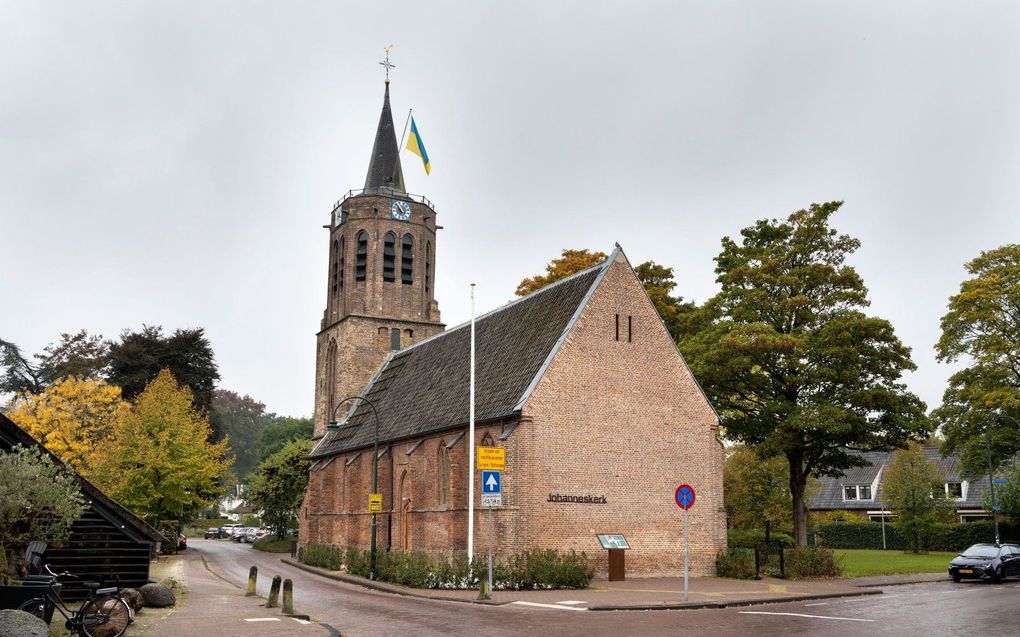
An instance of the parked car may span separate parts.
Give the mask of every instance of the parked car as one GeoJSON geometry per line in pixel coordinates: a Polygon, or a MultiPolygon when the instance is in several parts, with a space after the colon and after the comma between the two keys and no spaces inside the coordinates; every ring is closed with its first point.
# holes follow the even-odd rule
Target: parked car
{"type": "Polygon", "coordinates": [[[227,524],[221,527],[221,537],[228,538],[232,538],[236,530],[242,526],[235,523],[233,524],[227,524]]]}
{"type": "Polygon", "coordinates": [[[268,532],[266,528],[251,528],[246,532],[246,536],[244,541],[248,543],[253,543],[258,540],[266,536],[268,532]]]}
{"type": "Polygon", "coordinates": [[[959,582],[963,579],[985,579],[997,584],[1009,577],[1020,576],[1020,546],[1013,544],[987,544],[979,543],[968,548],[949,563],[948,570],[950,576],[954,582],[959,582]]]}
{"type": "Polygon", "coordinates": [[[246,538],[247,531],[249,530],[249,527],[237,527],[230,538],[236,542],[244,542],[246,538]]]}
{"type": "Polygon", "coordinates": [[[187,549],[187,537],[183,533],[179,533],[178,536],[178,547],[177,545],[178,550],[183,550],[187,549]]]}
{"type": "Polygon", "coordinates": [[[204,539],[219,539],[221,536],[221,529],[218,527],[210,527],[205,530],[204,535],[204,539]]]}

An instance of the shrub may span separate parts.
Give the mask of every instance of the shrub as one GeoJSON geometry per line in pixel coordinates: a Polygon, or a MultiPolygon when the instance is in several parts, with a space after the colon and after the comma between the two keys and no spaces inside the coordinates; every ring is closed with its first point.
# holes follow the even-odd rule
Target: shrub
{"type": "Polygon", "coordinates": [[[344,553],[342,562],[346,570],[349,574],[361,577],[369,577],[371,570],[371,555],[370,551],[360,549],[349,545],[344,553]]]}
{"type": "MultiPolygon", "coordinates": [[[[922,549],[933,551],[959,552],[976,543],[994,541],[994,524],[991,520],[965,523],[937,524],[922,549]]],[[[873,522],[836,522],[820,525],[818,531],[823,545],[828,548],[865,549],[882,549],[882,533],[881,524],[873,522]]],[[[906,550],[910,548],[909,543],[887,522],[886,527],[886,545],[888,549],[906,550]]],[[[1020,529],[1012,525],[999,523],[1002,542],[1011,542],[1020,539],[1020,529]]]]}
{"type": "Polygon", "coordinates": [[[716,569],[718,577],[724,577],[742,579],[749,579],[755,577],[754,560],[754,554],[752,549],[744,548],[730,548],[720,552],[716,557],[716,569]]]}
{"type": "Polygon", "coordinates": [[[787,576],[794,579],[801,579],[815,577],[840,577],[842,573],[842,567],[832,550],[814,547],[791,548],[785,552],[785,568],[787,576]]]}
{"type": "Polygon", "coordinates": [[[292,540],[288,538],[282,539],[269,535],[255,541],[252,545],[252,549],[274,553],[290,553],[292,544],[292,540]]]}
{"type": "Polygon", "coordinates": [[[343,561],[344,555],[340,548],[335,546],[311,543],[303,547],[300,553],[299,558],[302,563],[312,566],[334,570],[339,570],[343,561]]]}

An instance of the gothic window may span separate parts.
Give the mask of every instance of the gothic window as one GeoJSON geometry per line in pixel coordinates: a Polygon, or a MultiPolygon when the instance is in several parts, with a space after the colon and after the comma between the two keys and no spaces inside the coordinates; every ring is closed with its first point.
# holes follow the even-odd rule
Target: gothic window
{"type": "Polygon", "coordinates": [[[450,451],[444,441],[440,441],[438,447],[438,496],[439,504],[444,505],[449,504],[450,478],[450,451]]]}
{"type": "Polygon", "coordinates": [[[339,246],[339,278],[338,283],[339,289],[342,293],[344,287],[345,271],[345,238],[341,236],[339,246]]]}
{"type": "Polygon", "coordinates": [[[327,368],[326,379],[327,411],[326,418],[327,422],[332,420],[336,399],[336,383],[337,345],[335,340],[331,340],[327,352],[326,370],[327,368]]]}
{"type": "Polygon", "coordinates": [[[365,281],[367,276],[367,252],[368,234],[363,230],[357,234],[356,277],[356,281],[365,281]]]}
{"type": "Polygon", "coordinates": [[[431,276],[431,242],[427,242],[425,256],[425,270],[424,274],[425,280],[425,289],[426,297],[428,298],[430,292],[431,276]]]}
{"type": "Polygon", "coordinates": [[[411,234],[405,234],[402,238],[401,273],[402,277],[402,284],[413,284],[413,240],[411,234]]]}
{"type": "Polygon", "coordinates": [[[383,280],[387,282],[391,282],[395,281],[395,246],[396,238],[393,233],[387,233],[384,242],[383,265],[383,280]]]}
{"type": "Polygon", "coordinates": [[[339,246],[338,242],[334,240],[331,252],[332,256],[331,277],[332,284],[331,286],[332,296],[335,300],[338,290],[338,264],[339,246]]]}

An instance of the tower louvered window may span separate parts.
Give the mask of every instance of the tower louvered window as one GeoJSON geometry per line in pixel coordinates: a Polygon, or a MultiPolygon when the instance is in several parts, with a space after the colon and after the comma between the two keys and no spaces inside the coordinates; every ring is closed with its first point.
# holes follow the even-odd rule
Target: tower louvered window
{"type": "Polygon", "coordinates": [[[345,238],[341,236],[339,244],[339,273],[338,286],[340,291],[342,292],[344,287],[345,273],[345,238]]]}
{"type": "Polygon", "coordinates": [[[356,281],[365,281],[367,274],[367,249],[368,237],[367,232],[361,231],[357,236],[356,273],[356,281]]]}
{"type": "Polygon", "coordinates": [[[393,233],[387,233],[384,242],[383,265],[383,280],[387,282],[391,282],[395,281],[395,244],[396,238],[393,233]]]}
{"type": "Polygon", "coordinates": [[[338,264],[339,244],[335,239],[332,246],[332,256],[331,279],[332,283],[331,288],[332,296],[335,300],[338,292],[338,282],[339,268],[338,264]]]}
{"type": "Polygon", "coordinates": [[[431,251],[432,249],[431,242],[427,242],[425,256],[425,271],[424,275],[425,279],[425,288],[426,298],[428,298],[430,293],[431,275],[431,251]]]}
{"type": "Polygon", "coordinates": [[[402,238],[401,272],[402,284],[413,284],[413,240],[411,234],[405,234],[402,238]]]}

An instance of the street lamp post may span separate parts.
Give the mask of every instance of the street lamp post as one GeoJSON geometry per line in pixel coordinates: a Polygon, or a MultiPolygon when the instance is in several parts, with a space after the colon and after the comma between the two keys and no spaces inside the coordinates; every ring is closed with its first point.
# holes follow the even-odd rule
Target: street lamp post
{"type": "MultiPolygon", "coordinates": [[[[377,409],[370,399],[360,396],[349,396],[339,401],[334,408],[326,428],[330,430],[340,430],[340,424],[336,419],[336,414],[340,406],[347,401],[360,400],[367,404],[372,410],[374,418],[374,440],[372,461],[373,467],[372,494],[378,493],[379,419],[377,409]]],[[[370,579],[374,580],[376,576],[377,552],[377,512],[372,512],[370,548],[370,579]]]]}

